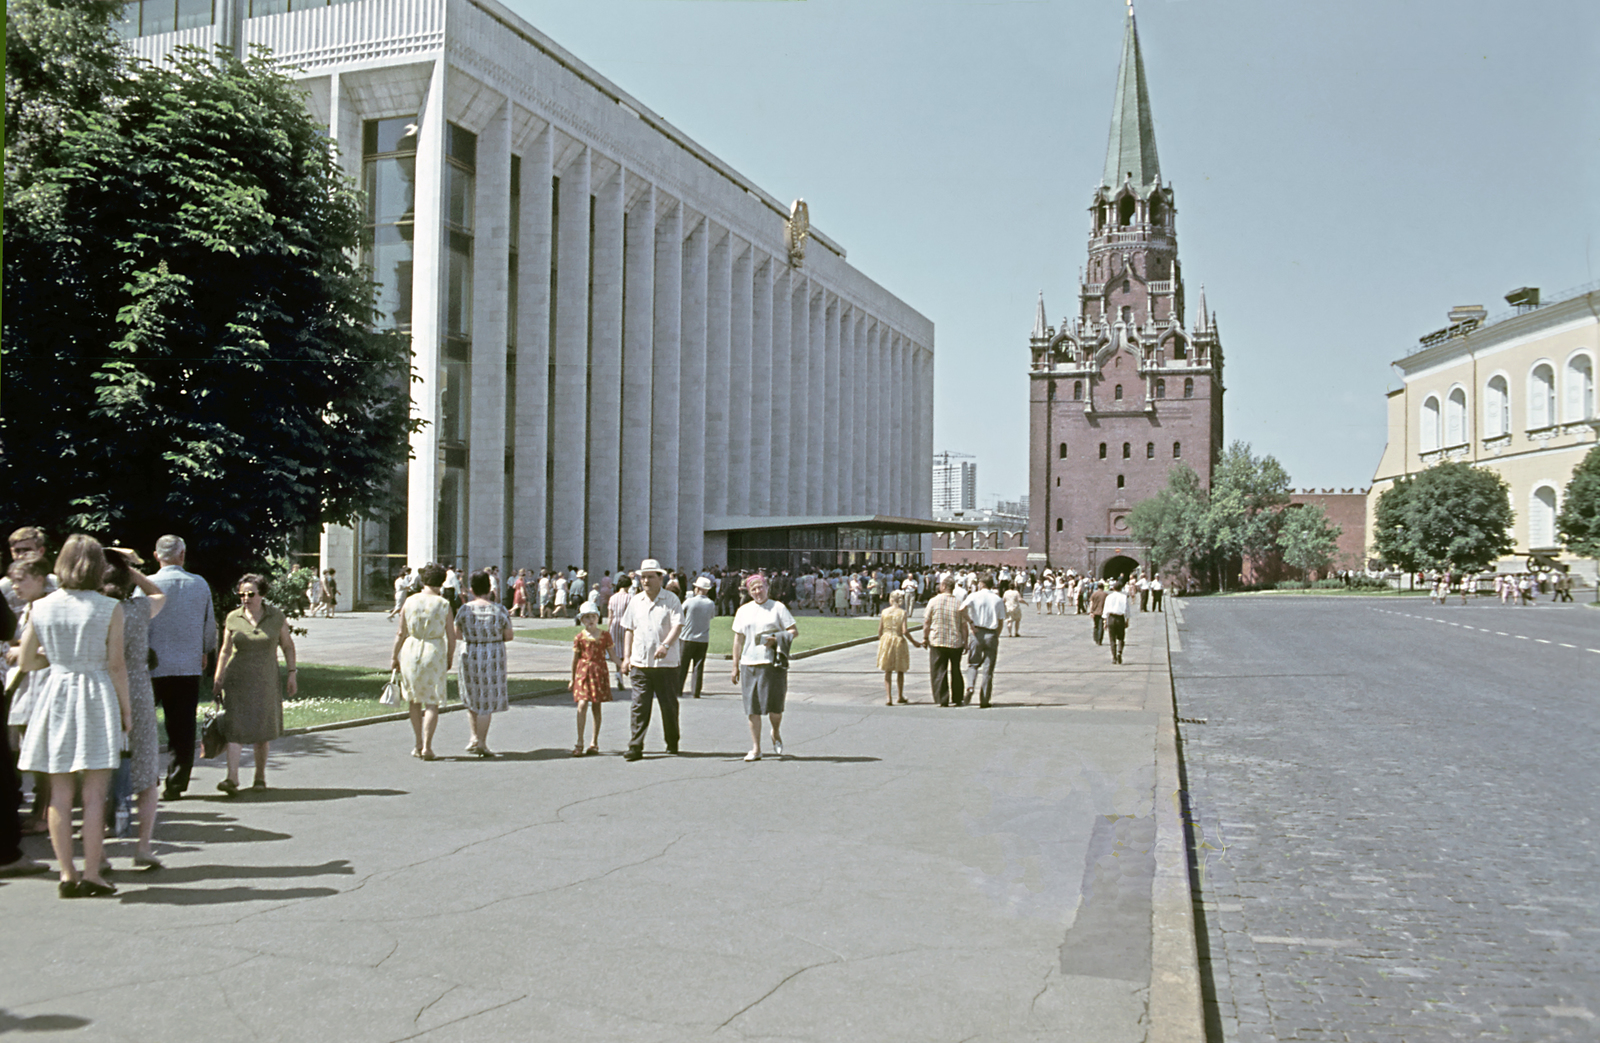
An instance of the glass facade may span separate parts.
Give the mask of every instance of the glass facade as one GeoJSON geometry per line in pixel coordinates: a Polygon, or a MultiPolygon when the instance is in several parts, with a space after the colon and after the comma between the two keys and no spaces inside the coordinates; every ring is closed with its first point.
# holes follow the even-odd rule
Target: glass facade
{"type": "Polygon", "coordinates": [[[828,569],[883,564],[922,566],[921,533],[847,526],[810,526],[803,527],[729,531],[728,536],[728,567],[736,569],[773,569],[799,573],[812,569],[828,569]]]}
{"type": "Polygon", "coordinates": [[[442,463],[436,534],[436,558],[443,564],[465,565],[468,497],[467,445],[470,428],[472,307],[473,301],[473,245],[475,206],[476,135],[451,122],[446,128],[444,184],[444,216],[447,239],[444,303],[444,350],[440,365],[441,408],[438,435],[442,463]]]}
{"type": "MultiPolygon", "coordinates": [[[[411,328],[417,122],[415,116],[366,121],[363,126],[363,160],[362,181],[366,205],[362,263],[371,269],[377,288],[375,327],[407,331],[411,328]]],[[[363,519],[356,524],[357,573],[351,594],[356,603],[384,603],[391,595],[394,576],[406,566],[407,516],[407,470],[401,465],[392,477],[392,494],[400,507],[389,517],[363,519]]]]}
{"type": "MultiPolygon", "coordinates": [[[[214,23],[217,13],[214,0],[127,0],[122,9],[120,18],[112,24],[117,32],[126,39],[206,26],[214,23]]],[[[253,17],[331,6],[353,0],[249,0],[246,16],[253,17]]]]}

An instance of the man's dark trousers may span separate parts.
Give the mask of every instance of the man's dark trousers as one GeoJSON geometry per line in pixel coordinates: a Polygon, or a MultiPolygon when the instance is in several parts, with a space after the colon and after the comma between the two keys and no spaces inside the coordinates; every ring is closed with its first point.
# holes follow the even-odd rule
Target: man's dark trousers
{"type": "Polygon", "coordinates": [[[1148,589],[1141,589],[1139,592],[1139,610],[1142,612],[1148,611],[1148,604],[1150,592],[1148,589]]]}
{"type": "Polygon", "coordinates": [[[1151,590],[1153,612],[1163,612],[1162,605],[1163,590],[1151,590]]]}
{"type": "Polygon", "coordinates": [[[1126,617],[1118,614],[1110,614],[1107,621],[1107,628],[1110,638],[1114,663],[1121,663],[1125,641],[1127,626],[1126,617]]]}
{"type": "Polygon", "coordinates": [[[198,675],[155,677],[151,679],[155,699],[162,707],[171,755],[165,786],[169,796],[183,793],[188,786],[195,758],[196,740],[196,721],[200,679],[198,675]]]}
{"type": "Polygon", "coordinates": [[[976,692],[980,707],[988,707],[992,696],[993,678],[1000,641],[1000,629],[989,629],[972,626],[972,645],[968,663],[973,674],[966,701],[970,702],[972,690],[976,692]]]}
{"type": "Polygon", "coordinates": [[[1097,646],[1103,644],[1104,626],[1103,616],[1099,615],[1093,615],[1093,639],[1097,646]]]}
{"type": "Polygon", "coordinates": [[[645,734],[651,721],[653,701],[659,701],[665,744],[669,752],[676,752],[679,744],[679,696],[682,674],[680,667],[646,668],[631,665],[629,673],[632,690],[632,703],[630,709],[630,730],[629,752],[643,753],[645,734]]]}
{"type": "Polygon", "coordinates": [[[964,649],[958,647],[930,646],[930,673],[933,696],[936,703],[941,706],[962,704],[964,697],[964,683],[961,671],[961,659],[964,649]]]}
{"type": "Polygon", "coordinates": [[[692,694],[694,698],[701,698],[706,654],[709,642],[683,641],[681,645],[681,671],[678,689],[680,699],[692,669],[693,681],[692,694]]]}

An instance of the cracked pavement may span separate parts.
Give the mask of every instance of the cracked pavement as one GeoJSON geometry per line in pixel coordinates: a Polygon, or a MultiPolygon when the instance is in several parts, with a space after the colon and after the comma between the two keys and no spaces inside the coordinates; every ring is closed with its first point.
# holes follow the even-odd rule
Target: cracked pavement
{"type": "MultiPolygon", "coordinates": [[[[683,702],[683,756],[665,756],[656,724],[641,763],[625,763],[626,702],[607,706],[600,757],[570,758],[574,709],[562,696],[519,703],[492,723],[493,762],[452,753],[467,741],[464,714],[441,719],[437,762],[416,761],[404,721],[294,736],[273,743],[268,790],[228,799],[213,791],[219,762],[201,762],[190,799],[163,805],[156,846],[167,870],[132,873],[130,840],[108,844],[121,893],[113,900],[60,902],[49,878],[0,881],[7,944],[0,959],[0,1032],[50,1030],[60,1040],[340,1040],[344,1043],[473,1040],[1079,1040],[1100,1043],[1145,1039],[1149,992],[1149,857],[1116,858],[1153,816],[1155,722],[1167,682],[1165,633],[1158,617],[1135,617],[1125,668],[1089,641],[1087,617],[1037,617],[1029,612],[1022,637],[1003,639],[992,710],[931,706],[923,652],[906,682],[917,705],[885,707],[870,644],[796,662],[782,757],[746,764],[747,727],[725,670],[708,670],[709,696],[683,702]]],[[[358,618],[339,633],[346,647],[360,628],[389,632],[358,618]]],[[[46,858],[44,838],[30,839],[29,852],[46,858]]],[[[301,648],[315,662],[315,633],[301,648]]]]}

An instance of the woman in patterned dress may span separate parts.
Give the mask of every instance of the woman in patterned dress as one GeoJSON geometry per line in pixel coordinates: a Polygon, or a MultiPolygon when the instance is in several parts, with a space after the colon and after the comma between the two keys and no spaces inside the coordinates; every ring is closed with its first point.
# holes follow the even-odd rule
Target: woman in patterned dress
{"type": "Polygon", "coordinates": [[[102,877],[105,806],[108,785],[118,761],[121,739],[133,726],[123,645],[124,625],[123,605],[97,592],[106,568],[102,547],[94,538],[76,533],[66,541],[54,567],[61,588],[33,603],[30,623],[22,638],[18,663],[24,671],[50,669],[44,689],[38,694],[19,757],[19,770],[52,775],[48,824],[52,846],[60,865],[59,892],[62,898],[101,897],[117,893],[102,877]],[[82,833],[85,864],[81,878],[74,863],[72,812],[76,786],[81,779],[83,795],[82,833]]]}
{"type": "Polygon", "coordinates": [[[144,563],[136,552],[122,548],[106,549],[107,570],[100,592],[122,602],[125,618],[124,650],[128,676],[133,725],[129,734],[131,758],[130,789],[137,797],[139,828],[137,845],[133,859],[135,866],[149,870],[164,868],[151,849],[157,809],[158,784],[161,780],[161,764],[156,710],[150,672],[148,635],[149,621],[160,614],[166,603],[166,593],[135,566],[144,563]],[[145,595],[137,599],[132,596],[136,588],[145,595]]]}
{"type": "Polygon", "coordinates": [[[440,594],[447,570],[439,563],[429,563],[419,572],[423,589],[406,600],[392,651],[391,668],[400,672],[402,690],[408,700],[415,741],[412,756],[431,761],[436,759],[431,743],[437,726],[439,707],[447,698],[447,675],[454,661],[456,635],[451,620],[450,603],[440,594]]]}
{"type": "Polygon", "coordinates": [[[904,673],[910,669],[909,644],[919,644],[908,630],[906,613],[903,607],[905,600],[904,591],[896,590],[890,593],[890,606],[884,609],[880,616],[878,634],[877,668],[883,672],[887,706],[894,704],[894,693],[891,687],[891,679],[898,679],[899,702],[903,704],[907,702],[904,696],[904,673]]]}
{"type": "Polygon", "coordinates": [[[585,602],[579,609],[580,630],[573,642],[571,688],[577,709],[577,741],[571,756],[594,755],[600,752],[598,744],[602,713],[601,704],[611,700],[608,654],[613,646],[611,634],[601,629],[599,608],[592,602],[585,602]],[[592,709],[593,719],[593,740],[586,749],[583,742],[586,718],[592,709]]]}
{"type": "Polygon", "coordinates": [[[471,739],[465,751],[486,759],[494,756],[486,744],[492,714],[508,710],[506,642],[513,641],[514,635],[507,610],[491,597],[492,585],[489,573],[481,569],[470,574],[469,587],[474,599],[457,610],[454,622],[454,635],[463,648],[458,670],[460,693],[469,715],[471,739]]]}
{"type": "Polygon", "coordinates": [[[254,789],[267,789],[266,768],[270,741],[283,733],[282,691],[279,686],[278,652],[281,647],[287,667],[287,696],[292,699],[297,693],[296,651],[287,619],[282,611],[264,600],[266,578],[252,573],[241,577],[235,587],[242,605],[227,616],[223,625],[223,640],[214,677],[214,693],[223,704],[222,729],[226,740],[227,776],[216,788],[232,797],[238,792],[241,746],[248,744],[254,747],[254,789]]]}

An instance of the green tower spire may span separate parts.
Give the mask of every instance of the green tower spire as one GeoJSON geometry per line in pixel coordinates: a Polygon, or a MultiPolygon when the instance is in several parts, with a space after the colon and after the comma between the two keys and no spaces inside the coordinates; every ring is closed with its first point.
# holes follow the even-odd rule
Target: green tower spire
{"type": "Polygon", "coordinates": [[[1128,0],[1128,16],[1111,124],[1106,164],[1103,178],[1106,185],[1115,189],[1130,173],[1133,186],[1142,188],[1160,183],[1160,176],[1151,109],[1134,16],[1132,0],[1128,0]]]}

